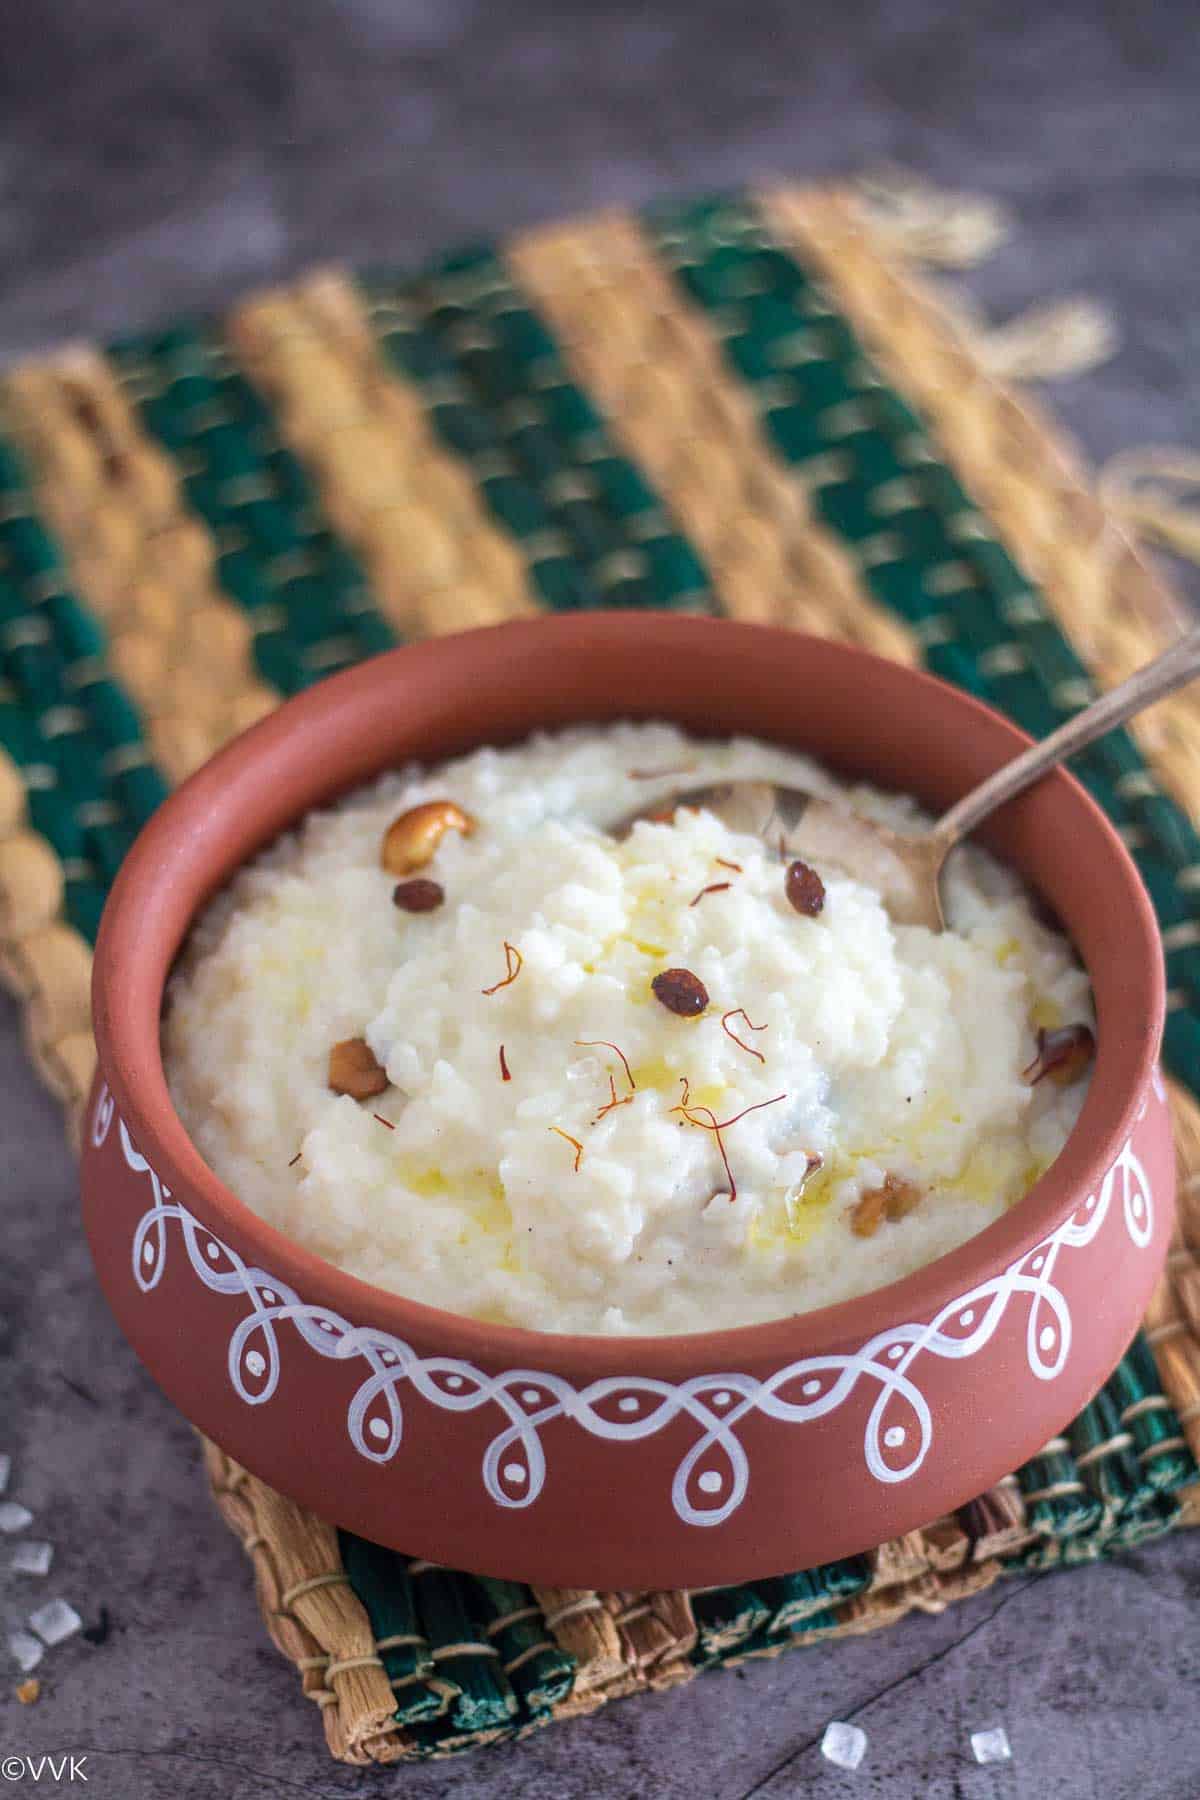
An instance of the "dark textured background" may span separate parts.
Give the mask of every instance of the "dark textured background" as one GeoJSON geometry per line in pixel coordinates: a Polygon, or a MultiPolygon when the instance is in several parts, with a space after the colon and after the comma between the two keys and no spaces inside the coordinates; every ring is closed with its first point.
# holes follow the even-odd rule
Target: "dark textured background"
{"type": "MultiPolygon", "coordinates": [[[[1118,309],[1125,344],[1111,365],[1048,397],[1095,457],[1143,440],[1198,443],[1200,53],[1193,5],[978,0],[955,8],[914,0],[888,5],[553,4],[549,1],[203,0],[183,9],[146,0],[42,0],[7,17],[0,61],[0,356],[28,352],[72,334],[112,334],[184,308],[217,306],[246,286],[325,258],[412,259],[451,241],[577,210],[776,172],[816,175],[897,160],[945,184],[980,188],[1011,203],[1017,238],[969,282],[1000,317],[1041,297],[1087,291],[1118,309]]],[[[0,1578],[0,1618],[10,1623],[20,1600],[63,1592],[91,1618],[106,1605],[113,1628],[101,1647],[75,1642],[46,1657],[43,1701],[27,1713],[0,1687],[0,1751],[88,1750],[91,1793],[115,1800],[274,1800],[275,1796],[433,1795],[744,1800],[815,1793],[913,1799],[1193,1800],[1200,1788],[1200,1536],[1150,1548],[1103,1569],[1004,1585],[946,1615],[611,1709],[523,1747],[389,1776],[329,1764],[317,1718],[259,1629],[244,1562],[204,1496],[191,1434],[136,1367],[97,1297],[76,1225],[75,1177],[53,1106],[21,1063],[14,1010],[0,1014],[6,1074],[0,1101],[4,1241],[0,1291],[0,1446],[15,1453],[14,1489],[59,1548],[49,1584],[0,1578]],[[814,1745],[830,1716],[857,1718],[871,1734],[868,1760],[853,1777],[823,1766],[814,1745]],[[975,1768],[966,1735],[1002,1720],[1016,1751],[1011,1768],[975,1768]]]]}

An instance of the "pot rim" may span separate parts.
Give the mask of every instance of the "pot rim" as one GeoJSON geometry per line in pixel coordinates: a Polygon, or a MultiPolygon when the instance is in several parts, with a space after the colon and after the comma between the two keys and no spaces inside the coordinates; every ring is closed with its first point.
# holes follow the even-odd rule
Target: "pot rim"
{"type": "MultiPolygon", "coordinates": [[[[305,747],[334,724],[364,741],[358,773],[331,784],[312,755],[311,797],[256,840],[264,845],[312,809],[397,765],[395,756],[371,759],[372,708],[383,719],[383,698],[399,669],[431,685],[483,659],[501,670],[550,645],[556,658],[613,652],[624,638],[642,657],[669,656],[685,643],[711,659],[714,675],[734,649],[733,641],[775,640],[779,655],[855,664],[853,680],[877,686],[880,706],[905,683],[961,713],[961,728],[985,740],[996,764],[1017,753],[1031,740],[994,710],[945,682],[854,647],[779,627],[693,617],[599,613],[508,623],[402,646],[325,680],[285,703],[217,753],[161,805],[126,855],[104,910],[93,962],[93,1014],[99,1070],[135,1143],[159,1177],[218,1237],[229,1237],[254,1265],[343,1316],[488,1367],[549,1368],[586,1380],[634,1373],[671,1382],[703,1370],[779,1367],[806,1356],[860,1346],[900,1322],[924,1321],[1030,1251],[1100,1184],[1132,1129],[1158,1054],[1166,1001],[1156,914],[1135,866],[1111,822],[1072,775],[1060,768],[1044,780],[1103,844],[1110,905],[1122,909],[1120,995],[1115,968],[1087,969],[1101,1019],[1119,1003],[1128,1021],[1122,1034],[1100,1030],[1090,1089],[1079,1120],[1055,1162],[1016,1206],[960,1246],[897,1281],[827,1307],[762,1323],[684,1334],[603,1336],[487,1323],[395,1294],[339,1269],[259,1217],[205,1164],[171,1103],[161,1058],[160,1015],[167,976],[189,926],[208,899],[255,850],[205,874],[205,841],[255,783],[296,762],[305,747]],[[163,923],[185,900],[188,912],[181,927],[163,923]]],[[[529,715],[520,736],[560,724],[529,715]]],[[[668,696],[657,715],[670,721],[680,713],[668,696]]],[[[616,707],[600,723],[632,716],[616,707]]]]}

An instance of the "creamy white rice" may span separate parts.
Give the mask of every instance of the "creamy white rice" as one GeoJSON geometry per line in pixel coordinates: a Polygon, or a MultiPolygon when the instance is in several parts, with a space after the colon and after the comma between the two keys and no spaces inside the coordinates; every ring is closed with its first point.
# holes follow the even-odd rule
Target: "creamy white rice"
{"type": "MultiPolygon", "coordinates": [[[[449,1310],[551,1331],[671,1333],[757,1322],[839,1301],[901,1277],[971,1237],[1019,1199],[1062,1148],[1087,1086],[1024,1081],[1038,1030],[1093,1018],[1087,980],[1064,939],[1040,923],[1018,881],[976,848],[957,853],[944,882],[951,931],[893,925],[875,891],[827,866],[821,913],[802,917],[787,901],[778,850],[696,811],[613,838],[603,826],[677,787],[749,775],[835,792],[829,777],[805,758],[747,740],[699,744],[666,725],[625,724],[538,737],[510,750],[483,749],[431,772],[397,772],[306,821],[239,874],[199,920],[170,985],[163,1048],[174,1103],[205,1159],[251,1209],[331,1262],[377,1285],[449,1310]],[[444,886],[445,904],[423,915],[398,910],[379,854],[382,835],[399,812],[428,799],[452,799],[479,821],[474,835],[446,834],[424,873],[444,886]],[[391,1081],[379,1097],[358,1101],[327,1086],[331,1045],[362,1036],[391,1081]],[[890,1177],[921,1190],[913,1210],[863,1237],[853,1229],[856,1207],[890,1177]],[[679,1018],[653,997],[651,978],[671,966],[694,972],[711,998],[702,1017],[679,1018]]],[[[854,804],[895,825],[920,818],[909,802],[855,789],[854,804]]]]}

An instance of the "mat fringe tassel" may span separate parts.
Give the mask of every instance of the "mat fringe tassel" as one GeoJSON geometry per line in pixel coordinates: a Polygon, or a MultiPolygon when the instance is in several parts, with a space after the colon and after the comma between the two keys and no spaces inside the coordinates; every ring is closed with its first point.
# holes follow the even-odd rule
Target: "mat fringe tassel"
{"type": "MultiPolygon", "coordinates": [[[[985,194],[944,190],[901,168],[863,175],[855,184],[856,208],[875,234],[905,260],[931,268],[964,269],[980,265],[1011,235],[1012,221],[1007,209],[985,194]]],[[[1110,307],[1086,296],[1039,303],[1001,325],[990,325],[975,301],[958,288],[942,289],[943,302],[971,333],[972,346],[989,373],[999,380],[1024,382],[1069,378],[1097,367],[1113,355],[1120,342],[1116,318],[1110,307]]]]}
{"type": "Polygon", "coordinates": [[[984,194],[943,189],[904,169],[890,165],[863,174],[854,184],[857,207],[865,221],[887,248],[903,256],[935,267],[970,268],[987,259],[1013,233],[1012,215],[1003,204],[984,194]]]}
{"type": "Polygon", "coordinates": [[[1115,354],[1120,340],[1114,313],[1101,303],[1083,296],[1036,305],[1004,324],[985,328],[979,335],[975,348],[988,373],[1000,380],[1023,382],[1070,378],[1100,366],[1115,354]]]}

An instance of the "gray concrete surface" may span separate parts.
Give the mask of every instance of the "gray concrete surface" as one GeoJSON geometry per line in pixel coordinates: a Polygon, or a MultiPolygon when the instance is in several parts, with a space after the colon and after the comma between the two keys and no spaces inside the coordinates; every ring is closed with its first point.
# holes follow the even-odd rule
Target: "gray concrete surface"
{"type": "MultiPolygon", "coordinates": [[[[878,5],[551,4],[546,1],[202,0],[183,10],[139,0],[45,0],[6,22],[0,72],[0,357],[221,302],[246,285],[329,256],[408,259],[452,240],[578,209],[781,170],[815,174],[896,159],[940,181],[987,189],[1012,203],[1022,231],[970,284],[1001,315],[1043,296],[1083,290],[1111,301],[1124,319],[1125,347],[1107,368],[1049,397],[1094,456],[1146,439],[1197,443],[1200,367],[1198,41],[1187,4],[1021,6],[1020,0],[878,5]]],[[[125,1800],[371,1795],[402,1786],[415,1795],[741,1799],[878,1794],[896,1800],[1192,1799],[1200,1790],[1200,1545],[1183,1538],[1096,1570],[1003,1586],[945,1616],[610,1710],[523,1747],[395,1775],[340,1769],[327,1760],[317,1719],[259,1628],[243,1561],[204,1497],[191,1434],[135,1365],[98,1299],[76,1224],[75,1176],[52,1107],[22,1064],[14,1008],[1,1006],[0,1446],[15,1455],[13,1488],[59,1551],[47,1589],[111,1620],[104,1643],[71,1642],[46,1658],[43,1701],[26,1712],[0,1688],[0,1755],[86,1751],[90,1793],[125,1800]],[[868,1760],[853,1777],[825,1768],[814,1746],[829,1717],[856,1718],[871,1733],[868,1760]],[[1016,1752],[1010,1768],[975,1768],[968,1731],[1002,1720],[1016,1752]]],[[[8,1620],[36,1584],[4,1577],[0,1551],[0,1613],[8,1620]]],[[[24,1791],[66,1791],[46,1773],[24,1791]]]]}

